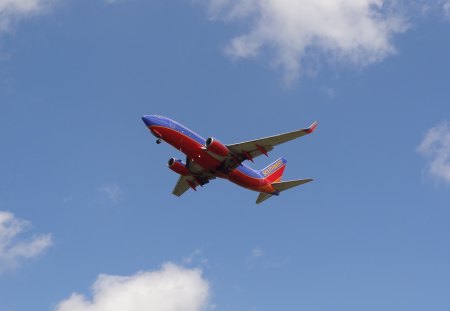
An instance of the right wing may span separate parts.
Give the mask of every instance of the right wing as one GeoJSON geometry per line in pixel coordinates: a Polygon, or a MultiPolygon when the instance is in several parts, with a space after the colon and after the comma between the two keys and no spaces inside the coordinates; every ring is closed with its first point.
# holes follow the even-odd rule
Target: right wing
{"type": "Polygon", "coordinates": [[[267,155],[267,151],[268,152],[274,149],[274,146],[281,144],[300,137],[313,132],[317,126],[318,122],[314,122],[310,127],[286,133],[263,138],[250,141],[243,142],[235,144],[227,145],[228,149],[236,156],[242,156],[242,158],[251,160],[252,159],[263,154],[267,155]]]}

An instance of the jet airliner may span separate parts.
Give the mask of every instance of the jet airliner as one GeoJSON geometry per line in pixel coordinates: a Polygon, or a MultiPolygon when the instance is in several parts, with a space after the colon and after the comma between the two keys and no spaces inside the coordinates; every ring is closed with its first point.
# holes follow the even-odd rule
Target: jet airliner
{"type": "Polygon", "coordinates": [[[212,137],[205,139],[186,127],[175,121],[166,117],[158,115],[145,115],[141,118],[153,135],[157,138],[156,143],[166,142],[186,155],[186,162],[176,158],[171,158],[168,162],[168,167],[180,176],[172,192],[175,196],[180,196],[190,188],[194,190],[199,186],[203,186],[216,177],[227,179],[240,186],[260,193],[256,201],[257,205],[274,195],[278,196],[282,191],[313,181],[312,178],[287,181],[281,181],[287,161],[281,157],[261,170],[255,170],[244,164],[246,160],[253,161],[253,159],[261,155],[267,155],[275,146],[311,133],[317,128],[317,122],[312,123],[310,127],[282,134],[239,143],[226,145],[212,137]]]}

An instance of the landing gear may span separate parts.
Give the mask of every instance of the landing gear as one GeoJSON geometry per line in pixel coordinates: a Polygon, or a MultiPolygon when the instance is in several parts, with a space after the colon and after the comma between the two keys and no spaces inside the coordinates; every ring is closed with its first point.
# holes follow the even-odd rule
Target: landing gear
{"type": "Polygon", "coordinates": [[[209,178],[206,176],[199,176],[201,177],[197,177],[197,181],[200,185],[201,186],[205,185],[205,184],[209,183],[209,178]]]}
{"type": "Polygon", "coordinates": [[[159,137],[156,141],[156,144],[161,144],[161,142],[162,142],[160,138],[159,137]]]}

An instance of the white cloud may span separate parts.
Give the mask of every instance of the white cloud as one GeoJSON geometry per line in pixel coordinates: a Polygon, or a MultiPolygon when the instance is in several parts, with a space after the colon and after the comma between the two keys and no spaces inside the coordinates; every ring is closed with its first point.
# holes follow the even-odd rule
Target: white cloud
{"type": "Polygon", "coordinates": [[[394,9],[393,0],[199,0],[208,4],[209,16],[214,20],[221,19],[229,22],[238,20],[248,24],[250,29],[245,33],[233,38],[225,49],[227,54],[236,58],[253,58],[268,50],[273,54],[272,65],[282,68],[288,81],[296,78],[298,74],[305,71],[305,59],[314,58],[319,53],[329,60],[349,62],[358,65],[364,66],[381,60],[396,51],[391,40],[395,34],[406,30],[406,23],[394,9]]]}
{"type": "Polygon", "coordinates": [[[210,294],[209,284],[202,276],[202,272],[197,269],[187,269],[168,262],[158,271],[153,271],[141,272],[131,276],[100,275],[92,287],[92,298],[88,299],[80,294],[74,293],[67,299],[59,303],[54,311],[122,311],[126,310],[133,311],[198,311],[208,309],[208,302],[210,294]]]}
{"type": "Polygon", "coordinates": [[[442,123],[430,129],[417,149],[418,152],[429,159],[429,162],[427,168],[428,173],[439,180],[450,183],[450,126],[446,123],[442,123]]]}
{"type": "Polygon", "coordinates": [[[19,240],[17,237],[24,231],[30,227],[30,222],[16,218],[11,212],[0,211],[0,271],[9,268],[13,268],[18,265],[21,260],[24,259],[32,258],[40,254],[52,244],[52,238],[50,234],[47,234],[35,236],[27,241],[19,240]]]}
{"type": "Polygon", "coordinates": [[[110,183],[112,184],[105,184],[98,188],[98,192],[102,195],[102,197],[106,199],[110,202],[115,204],[119,203],[123,196],[123,192],[121,188],[115,183],[110,183]]]}
{"type": "Polygon", "coordinates": [[[10,30],[12,24],[18,20],[24,18],[37,14],[41,13],[47,9],[55,0],[0,0],[0,32],[2,32],[10,30]]]}

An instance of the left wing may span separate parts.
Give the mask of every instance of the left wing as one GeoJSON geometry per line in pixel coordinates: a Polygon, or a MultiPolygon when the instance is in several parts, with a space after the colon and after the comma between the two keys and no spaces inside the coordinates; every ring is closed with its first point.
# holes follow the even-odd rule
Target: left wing
{"type": "Polygon", "coordinates": [[[191,176],[187,175],[187,176],[180,175],[180,176],[172,192],[172,194],[173,194],[179,197],[180,196],[183,194],[191,187],[189,183],[190,181],[191,183],[196,180],[191,176]],[[192,179],[194,180],[189,180],[192,179]]]}
{"type": "Polygon", "coordinates": [[[274,146],[284,143],[311,133],[315,130],[318,124],[316,120],[310,127],[286,133],[250,141],[243,142],[235,144],[227,145],[228,149],[235,155],[240,155],[249,160],[251,160],[254,158],[263,154],[267,155],[267,152],[273,150],[274,146]]]}
{"type": "Polygon", "coordinates": [[[216,178],[213,176],[202,177],[202,178],[191,175],[180,175],[180,176],[172,192],[172,194],[173,194],[179,197],[180,196],[186,192],[189,188],[191,188],[196,191],[196,187],[199,185],[202,186],[207,183],[209,182],[209,180],[216,178]]]}

